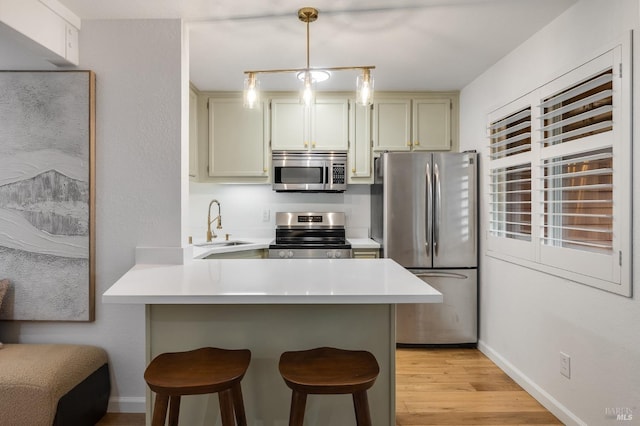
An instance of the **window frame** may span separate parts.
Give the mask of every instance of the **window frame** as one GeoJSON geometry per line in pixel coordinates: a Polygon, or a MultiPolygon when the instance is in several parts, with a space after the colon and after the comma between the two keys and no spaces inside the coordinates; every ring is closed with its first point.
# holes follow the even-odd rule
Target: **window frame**
{"type": "MultiPolygon", "coordinates": [[[[631,33],[617,42],[598,52],[586,61],[512,102],[488,114],[487,121],[488,125],[531,105],[531,151],[496,159],[492,158],[490,147],[486,152],[486,177],[488,195],[485,200],[488,213],[486,239],[486,255],[620,295],[632,297],[632,212],[632,118],[631,33]],[[542,244],[545,204],[543,193],[543,165],[545,160],[604,147],[611,145],[613,152],[613,232],[612,249],[610,253],[601,253],[542,244]],[[613,127],[611,131],[578,139],[576,145],[569,142],[545,146],[541,142],[544,136],[540,105],[551,96],[568,88],[610,67],[613,73],[613,127]],[[492,170],[526,162],[531,162],[531,242],[491,235],[491,208],[492,170]]],[[[491,133],[489,129],[487,137],[490,145],[491,133]]]]}

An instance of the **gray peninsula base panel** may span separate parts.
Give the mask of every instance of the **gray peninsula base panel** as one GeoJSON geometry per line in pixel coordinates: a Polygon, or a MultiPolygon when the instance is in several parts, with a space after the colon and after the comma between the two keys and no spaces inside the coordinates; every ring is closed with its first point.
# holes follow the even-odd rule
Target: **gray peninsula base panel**
{"type": "MultiPolygon", "coordinates": [[[[248,424],[259,425],[287,426],[291,393],[278,372],[278,362],[281,352],[306,349],[323,346],[368,350],[374,354],[380,366],[380,375],[368,393],[373,425],[386,426],[395,424],[395,304],[363,304],[289,305],[277,304],[273,305],[147,305],[147,362],[158,354],[209,346],[228,348],[249,348],[252,352],[252,360],[242,385],[248,424]]],[[[351,395],[310,395],[307,401],[305,425],[356,425],[351,395]]],[[[180,425],[219,424],[220,418],[217,395],[204,395],[181,398],[180,425]]],[[[152,400],[148,390],[146,418],[150,418],[152,400]]]]}

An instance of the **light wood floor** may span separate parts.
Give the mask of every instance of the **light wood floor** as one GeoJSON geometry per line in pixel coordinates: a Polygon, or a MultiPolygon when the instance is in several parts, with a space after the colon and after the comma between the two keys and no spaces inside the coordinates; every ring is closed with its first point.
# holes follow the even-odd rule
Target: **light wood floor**
{"type": "MultiPolygon", "coordinates": [[[[480,352],[474,349],[397,349],[397,363],[396,422],[398,426],[445,425],[491,425],[495,426],[514,425],[522,426],[531,425],[543,426],[563,424],[536,401],[480,352]]],[[[99,422],[97,426],[144,426],[144,414],[123,414],[109,413],[99,422]]]]}
{"type": "Polygon", "coordinates": [[[398,349],[396,353],[396,422],[398,426],[443,425],[561,425],[562,423],[542,406],[477,349],[398,349]]]}

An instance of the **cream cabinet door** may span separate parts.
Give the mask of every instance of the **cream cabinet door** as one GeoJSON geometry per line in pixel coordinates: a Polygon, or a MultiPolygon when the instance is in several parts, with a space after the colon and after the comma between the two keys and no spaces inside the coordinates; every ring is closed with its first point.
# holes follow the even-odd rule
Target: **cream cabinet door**
{"type": "Polygon", "coordinates": [[[447,151],[451,149],[451,112],[452,104],[450,99],[446,98],[438,99],[413,99],[413,150],[424,150],[428,151],[439,150],[447,151]]]}
{"type": "Polygon", "coordinates": [[[309,148],[309,131],[305,136],[305,128],[309,129],[308,120],[308,114],[305,108],[298,99],[271,99],[271,150],[305,150],[309,148]]]}
{"type": "Polygon", "coordinates": [[[349,103],[347,99],[317,99],[310,109],[311,119],[311,142],[310,147],[312,150],[345,151],[348,149],[349,125],[349,103]]]}
{"type": "Polygon", "coordinates": [[[371,140],[371,107],[358,105],[354,101],[351,108],[350,125],[349,164],[348,183],[355,184],[361,183],[366,184],[373,183],[371,140]]]}
{"type": "Polygon", "coordinates": [[[374,102],[373,111],[373,147],[374,151],[407,151],[411,149],[411,99],[382,99],[374,102]]]}
{"type": "Polygon", "coordinates": [[[252,109],[245,109],[241,98],[209,98],[209,177],[263,177],[268,178],[268,143],[266,123],[267,107],[263,102],[262,108],[252,109]]]}
{"type": "Polygon", "coordinates": [[[348,128],[349,108],[348,99],[318,99],[309,109],[301,104],[298,99],[273,99],[271,103],[271,150],[348,150],[348,128]]]}
{"type": "Polygon", "coordinates": [[[197,127],[198,122],[197,117],[198,113],[197,106],[197,93],[192,89],[190,89],[189,118],[189,177],[193,179],[198,177],[198,134],[197,127]]]}

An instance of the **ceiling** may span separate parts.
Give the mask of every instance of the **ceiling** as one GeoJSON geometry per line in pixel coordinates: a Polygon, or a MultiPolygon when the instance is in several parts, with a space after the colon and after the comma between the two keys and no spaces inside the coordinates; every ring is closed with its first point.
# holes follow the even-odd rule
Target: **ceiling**
{"type": "MultiPolygon", "coordinates": [[[[497,61],[572,5],[575,0],[316,0],[315,4],[290,0],[58,0],[83,19],[184,18],[189,29],[190,79],[200,90],[242,90],[243,70],[290,68],[304,67],[306,63],[305,24],[297,19],[297,10],[305,5],[319,9],[319,20],[310,24],[310,66],[315,67],[373,65],[376,90],[388,91],[441,90],[459,90],[497,61]]],[[[263,90],[296,90],[299,86],[293,74],[269,74],[259,76],[263,90]]],[[[323,83],[319,90],[354,90],[357,71],[341,71],[334,73],[329,81],[323,83]]]]}

